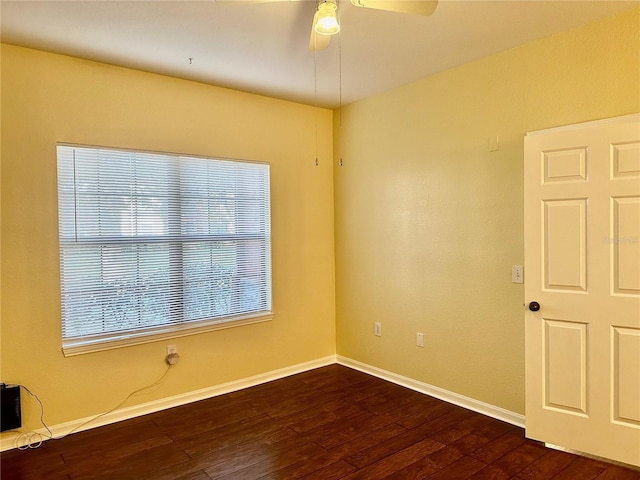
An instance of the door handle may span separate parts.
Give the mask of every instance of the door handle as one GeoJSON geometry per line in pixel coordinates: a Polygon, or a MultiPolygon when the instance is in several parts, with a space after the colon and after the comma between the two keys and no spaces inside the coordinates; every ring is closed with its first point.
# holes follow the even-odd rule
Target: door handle
{"type": "Polygon", "coordinates": [[[534,312],[540,310],[540,305],[538,302],[534,301],[531,301],[528,306],[529,310],[534,312]]]}

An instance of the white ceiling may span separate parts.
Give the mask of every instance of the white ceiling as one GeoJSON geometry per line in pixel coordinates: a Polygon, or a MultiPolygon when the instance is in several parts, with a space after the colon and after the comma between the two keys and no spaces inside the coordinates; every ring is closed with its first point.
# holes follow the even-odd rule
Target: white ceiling
{"type": "Polygon", "coordinates": [[[115,1],[109,0],[57,1],[0,0],[1,42],[55,52],[319,106],[336,107],[385,91],[446,69],[640,5],[640,0],[539,1],[519,0],[441,0],[433,16],[422,17],[354,7],[346,0],[339,1],[341,31],[339,37],[333,37],[329,49],[314,53],[308,50],[310,26],[317,0],[284,1],[273,3],[236,5],[221,2],[180,0],[115,1]]]}

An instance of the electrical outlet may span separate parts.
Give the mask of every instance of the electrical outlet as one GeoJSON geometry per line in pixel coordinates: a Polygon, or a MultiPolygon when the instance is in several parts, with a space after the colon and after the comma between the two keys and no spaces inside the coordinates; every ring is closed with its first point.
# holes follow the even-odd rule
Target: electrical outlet
{"type": "Polygon", "coordinates": [[[492,152],[499,151],[499,139],[498,135],[494,135],[496,136],[492,136],[488,137],[488,148],[489,152],[492,152]]]}
{"type": "Polygon", "coordinates": [[[375,322],[374,327],[374,332],[376,336],[381,336],[381,323],[379,322],[375,322]]]}
{"type": "Polygon", "coordinates": [[[177,352],[177,347],[174,345],[168,345],[167,348],[167,354],[165,358],[167,364],[172,365],[176,365],[178,362],[180,357],[179,356],[177,352]]]}
{"type": "Polygon", "coordinates": [[[416,336],[416,343],[418,347],[424,347],[424,337],[423,333],[417,333],[416,336]]]}

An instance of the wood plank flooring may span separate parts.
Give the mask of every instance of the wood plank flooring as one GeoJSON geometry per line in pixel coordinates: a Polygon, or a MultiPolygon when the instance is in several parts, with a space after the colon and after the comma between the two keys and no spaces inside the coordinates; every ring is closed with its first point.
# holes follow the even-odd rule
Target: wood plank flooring
{"type": "Polygon", "coordinates": [[[332,365],[244,390],[50,441],[35,450],[5,452],[0,456],[2,480],[35,479],[58,480],[106,479],[201,480],[303,479],[308,480],[448,479],[539,480],[640,480],[640,472],[546,448],[539,443],[525,439],[521,429],[339,365],[332,365]]]}

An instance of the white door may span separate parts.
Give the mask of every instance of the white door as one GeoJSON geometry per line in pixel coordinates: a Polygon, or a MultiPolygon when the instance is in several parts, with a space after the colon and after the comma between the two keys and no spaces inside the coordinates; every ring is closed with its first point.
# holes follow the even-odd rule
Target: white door
{"type": "Polygon", "coordinates": [[[633,465],[640,466],[640,114],[620,118],[530,133],[525,137],[525,264],[526,436],[551,444],[633,465]]]}

